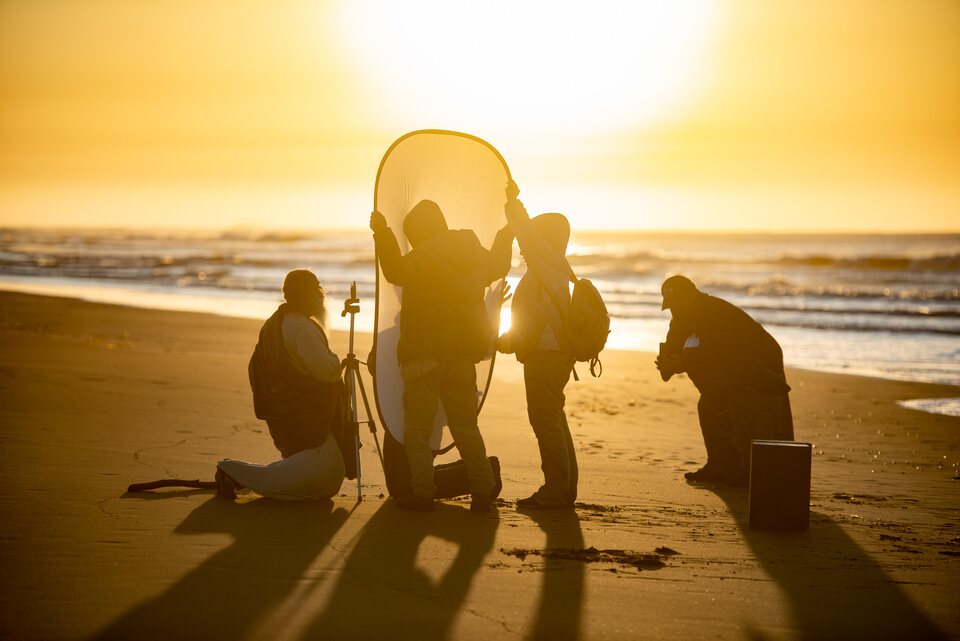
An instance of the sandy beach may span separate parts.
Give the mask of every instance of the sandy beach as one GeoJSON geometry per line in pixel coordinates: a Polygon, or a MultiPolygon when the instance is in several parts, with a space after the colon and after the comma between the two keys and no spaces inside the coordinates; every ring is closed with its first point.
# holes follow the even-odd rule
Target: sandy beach
{"type": "MultiPolygon", "coordinates": [[[[234,503],[201,489],[126,495],[128,484],[168,477],[211,479],[218,459],[228,457],[267,463],[278,458],[264,424],[254,418],[246,371],[259,321],[121,307],[6,292],[0,295],[0,495],[2,591],[0,598],[0,638],[7,639],[555,639],[960,639],[960,419],[900,408],[897,400],[958,396],[958,388],[793,370],[788,372],[798,440],[814,444],[810,529],[803,533],[759,532],[747,528],[747,492],[688,485],[682,473],[699,468],[705,456],[697,422],[695,389],[687,379],[661,383],[650,353],[605,352],[603,377],[570,382],[567,408],[581,466],[580,501],[575,512],[517,511],[512,502],[536,489],[541,479],[536,441],[526,420],[521,370],[511,357],[500,357],[480,424],[490,453],[501,458],[504,499],[493,514],[471,514],[465,501],[446,501],[434,514],[401,513],[389,501],[371,436],[363,431],[364,500],[359,504],[349,481],[332,503],[283,503],[244,494],[234,503]]],[[[357,353],[366,356],[371,336],[360,335],[357,353]]],[[[344,355],[346,336],[335,333],[331,342],[344,355]]]]}

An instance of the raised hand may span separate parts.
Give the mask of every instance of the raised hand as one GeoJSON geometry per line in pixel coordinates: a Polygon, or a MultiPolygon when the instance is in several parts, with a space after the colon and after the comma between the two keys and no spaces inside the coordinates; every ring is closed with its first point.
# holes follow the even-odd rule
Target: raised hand
{"type": "Polygon", "coordinates": [[[370,216],[370,221],[369,226],[372,231],[376,232],[387,228],[388,226],[385,216],[380,211],[373,211],[370,216]]]}
{"type": "Polygon", "coordinates": [[[494,335],[499,334],[500,322],[500,313],[503,304],[512,298],[511,287],[504,279],[497,285],[489,290],[486,295],[484,302],[487,312],[490,324],[494,331],[494,335]]]}
{"type": "Polygon", "coordinates": [[[512,218],[530,218],[523,203],[517,199],[507,200],[504,208],[508,221],[512,218]]]}
{"type": "Polygon", "coordinates": [[[499,298],[499,304],[502,305],[512,298],[513,294],[511,291],[511,285],[505,280],[503,280],[500,285],[493,289],[491,293],[495,295],[499,298]]]}

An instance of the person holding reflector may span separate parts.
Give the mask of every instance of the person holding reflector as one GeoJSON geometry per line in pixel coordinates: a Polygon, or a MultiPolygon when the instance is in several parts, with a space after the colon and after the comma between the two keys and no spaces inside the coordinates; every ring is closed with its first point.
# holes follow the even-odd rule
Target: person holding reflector
{"type": "Polygon", "coordinates": [[[444,215],[435,201],[421,200],[406,216],[402,227],[412,249],[402,255],[396,237],[379,211],[371,213],[370,223],[383,276],[390,283],[402,288],[399,343],[396,350],[404,386],[403,398],[405,430],[404,448],[411,468],[412,495],[398,498],[395,504],[401,509],[427,511],[434,510],[434,454],[430,445],[438,404],[442,403],[453,439],[465,464],[470,481],[471,511],[489,511],[495,493],[494,476],[479,429],[475,365],[487,356],[494,336],[484,301],[485,287],[508,274],[514,237],[506,227],[499,231],[490,250],[483,247],[472,230],[449,230],[444,215]]]}
{"type": "Polygon", "coordinates": [[[517,501],[517,508],[573,508],[577,494],[578,468],[574,446],[564,409],[565,401],[564,389],[569,380],[575,361],[564,325],[570,306],[569,284],[571,271],[565,255],[571,228],[566,217],[558,213],[545,213],[530,219],[523,203],[518,199],[519,189],[512,180],[507,187],[505,211],[510,226],[515,234],[528,269],[517,285],[511,310],[511,329],[498,339],[498,351],[514,354],[523,367],[528,416],[539,446],[544,483],[533,495],[517,501]]]}

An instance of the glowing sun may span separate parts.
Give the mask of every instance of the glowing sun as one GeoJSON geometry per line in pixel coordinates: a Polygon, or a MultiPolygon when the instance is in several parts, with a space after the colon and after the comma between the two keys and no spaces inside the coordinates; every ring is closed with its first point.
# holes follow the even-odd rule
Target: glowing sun
{"type": "Polygon", "coordinates": [[[716,21],[716,0],[697,0],[617,2],[497,2],[475,3],[442,1],[388,2],[343,2],[329,16],[348,65],[356,70],[355,79],[367,87],[375,111],[385,123],[398,126],[447,126],[502,133],[561,131],[566,134],[588,134],[645,125],[666,118],[701,85],[708,59],[708,49],[716,21]]]}

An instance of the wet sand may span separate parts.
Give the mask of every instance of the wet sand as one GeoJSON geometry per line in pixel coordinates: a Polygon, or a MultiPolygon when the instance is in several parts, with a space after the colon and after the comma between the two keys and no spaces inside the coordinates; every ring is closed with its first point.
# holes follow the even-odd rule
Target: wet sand
{"type": "MultiPolygon", "coordinates": [[[[960,639],[960,419],[897,407],[896,400],[957,396],[957,388],[790,370],[797,438],[814,444],[810,530],[801,534],[750,531],[746,492],[688,485],[682,472],[698,468],[705,458],[696,419],[696,392],[688,380],[661,382],[648,353],[605,353],[603,377],[568,385],[568,412],[581,466],[580,502],[575,512],[517,511],[512,502],[536,489],[540,479],[536,442],[526,421],[520,368],[509,358],[500,358],[480,423],[491,454],[501,457],[504,498],[495,514],[473,515],[465,501],[447,501],[433,514],[400,513],[388,499],[370,435],[364,432],[364,502],[355,502],[355,486],[347,483],[333,502],[289,504],[244,495],[234,504],[203,489],[125,495],[127,484],[167,477],[211,479],[217,459],[228,456],[266,463],[276,457],[265,426],[254,418],[245,369],[260,323],[206,315],[153,311],[18,294],[0,294],[1,581],[0,638],[7,639],[620,639],[960,639]]],[[[365,356],[371,337],[361,335],[357,352],[365,356]]],[[[345,335],[333,335],[334,347],[345,353],[345,335]]]]}

